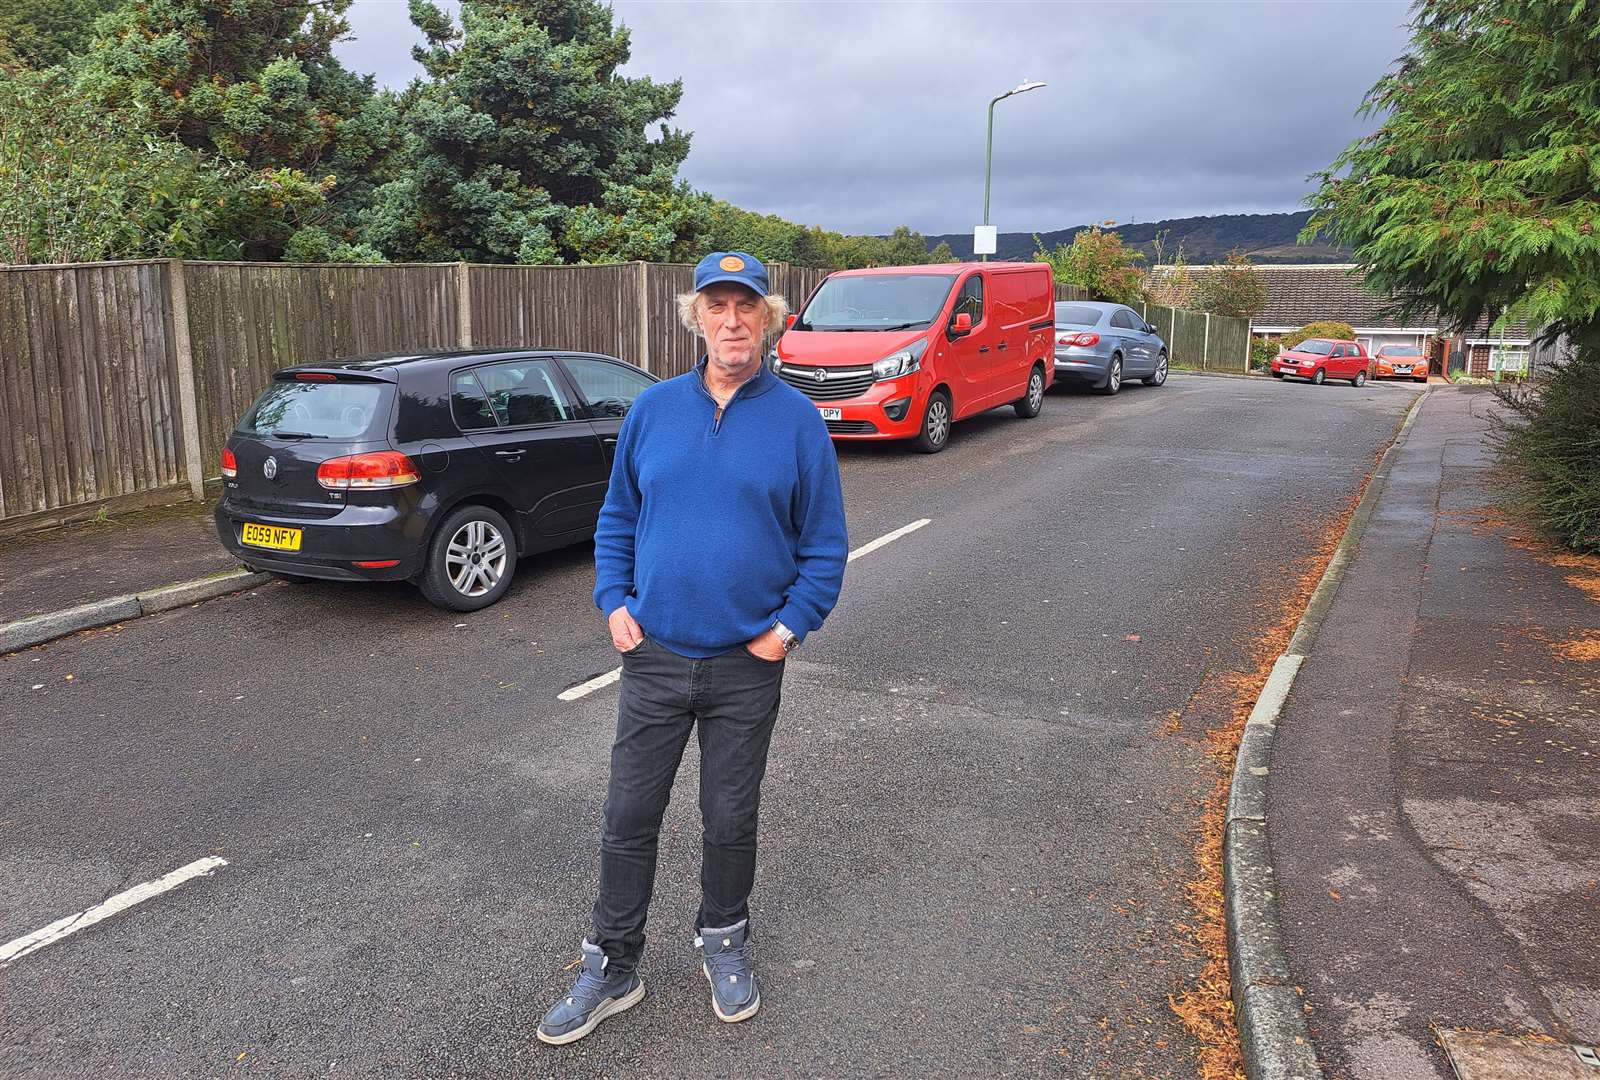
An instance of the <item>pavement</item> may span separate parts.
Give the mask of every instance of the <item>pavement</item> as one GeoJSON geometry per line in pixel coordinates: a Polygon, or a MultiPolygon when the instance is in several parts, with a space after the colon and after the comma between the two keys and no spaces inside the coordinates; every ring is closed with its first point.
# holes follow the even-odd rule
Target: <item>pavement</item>
{"type": "MultiPolygon", "coordinates": [[[[1438,1041],[1440,1031],[1500,1032],[1582,1045],[1600,1042],[1600,563],[1544,545],[1496,512],[1496,468],[1484,438],[1494,397],[1482,389],[1432,389],[1402,443],[1277,723],[1268,787],[1267,820],[1289,978],[1300,989],[1313,1044],[1327,1076],[1339,1080],[1446,1080],[1456,1074],[1438,1041]]],[[[1491,1075],[1531,1080],[1573,1072],[1546,1072],[1529,1060],[1504,1072],[1474,1072],[1458,1061],[1464,1080],[1491,1075]]]]}
{"type": "MultiPolygon", "coordinates": [[[[945,453],[929,458],[889,445],[839,448],[853,548],[927,518],[928,524],[850,564],[841,606],[791,663],[763,801],[762,854],[753,904],[764,1011],[736,1028],[715,1022],[689,945],[699,849],[691,746],[665,826],[642,1005],[567,1049],[539,1045],[532,1025],[567,982],[591,898],[615,687],[563,702],[558,695],[617,665],[591,599],[593,549],[584,545],[527,559],[502,603],[469,616],[435,610],[410,586],[278,582],[0,655],[0,942],[11,942],[205,858],[202,875],[0,966],[0,1074],[9,1077],[272,1075],[527,1077],[1192,1077],[1197,1042],[1167,1003],[1194,985],[1205,964],[1185,931],[1198,828],[1221,770],[1205,735],[1232,720],[1232,702],[1203,691],[1255,670],[1257,638],[1274,625],[1416,398],[1413,387],[1302,386],[1174,375],[1164,388],[1129,387],[1113,398],[1053,391],[1034,422],[999,411],[959,424],[945,453]]],[[[210,560],[213,539],[171,545],[210,560]]],[[[61,533],[50,556],[72,563],[61,533]]]]}
{"type": "Polygon", "coordinates": [[[12,537],[0,542],[0,625],[117,597],[131,595],[237,568],[240,564],[217,542],[209,501],[184,503],[12,537]]]}

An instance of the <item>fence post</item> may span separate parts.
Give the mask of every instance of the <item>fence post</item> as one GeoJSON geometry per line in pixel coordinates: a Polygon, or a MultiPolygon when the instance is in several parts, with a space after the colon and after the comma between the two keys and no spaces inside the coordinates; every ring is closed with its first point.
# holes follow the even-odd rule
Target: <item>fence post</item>
{"type": "Polygon", "coordinates": [[[470,266],[463,260],[457,264],[455,270],[455,279],[458,309],[458,343],[461,348],[468,349],[473,348],[474,340],[471,299],[470,266]]]}
{"type": "Polygon", "coordinates": [[[200,425],[189,322],[183,260],[168,259],[168,292],[174,332],[174,349],[177,371],[177,393],[180,410],[179,423],[182,437],[185,466],[192,498],[197,502],[204,499],[204,472],[201,458],[200,425]]]}
{"type": "Polygon", "coordinates": [[[639,340],[638,353],[638,365],[644,372],[650,372],[651,368],[649,321],[650,296],[648,288],[649,264],[639,260],[635,265],[637,269],[638,333],[639,340]]]}
{"type": "Polygon", "coordinates": [[[1204,332],[1202,356],[1202,366],[1209,371],[1209,332],[1211,317],[1211,312],[1205,312],[1204,332]]]}
{"type": "Polygon", "coordinates": [[[1247,331],[1245,336],[1244,359],[1244,374],[1250,374],[1252,369],[1253,345],[1253,316],[1247,316],[1247,331]]]}

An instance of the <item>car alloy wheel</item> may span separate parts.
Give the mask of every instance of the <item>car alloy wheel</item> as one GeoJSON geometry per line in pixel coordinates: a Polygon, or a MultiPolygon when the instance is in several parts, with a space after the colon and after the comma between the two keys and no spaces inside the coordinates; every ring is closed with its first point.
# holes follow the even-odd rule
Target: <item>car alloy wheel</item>
{"type": "Polygon", "coordinates": [[[1358,388],[1363,386],[1367,378],[1366,373],[1363,371],[1358,373],[1352,381],[1353,385],[1358,388]]]}
{"type": "Polygon", "coordinates": [[[482,520],[469,520],[461,525],[450,539],[445,554],[446,572],[452,586],[464,597],[473,598],[484,596],[498,585],[506,570],[508,550],[504,536],[489,522],[482,520]]]}
{"type": "Polygon", "coordinates": [[[1032,373],[1029,380],[1027,397],[1029,409],[1036,413],[1041,408],[1044,395],[1044,378],[1042,372],[1036,367],[1032,373]]]}
{"type": "Polygon", "coordinates": [[[1159,354],[1157,366],[1154,372],[1143,380],[1146,386],[1162,386],[1167,379],[1169,371],[1169,360],[1164,351],[1159,354]]]}
{"type": "Polygon", "coordinates": [[[1120,354],[1114,354],[1111,360],[1105,385],[1101,388],[1100,393],[1109,396],[1118,393],[1122,384],[1123,372],[1123,362],[1120,354]]]}
{"type": "Polygon", "coordinates": [[[1326,378],[1325,370],[1319,367],[1314,372],[1311,379],[1313,384],[1320,385],[1324,383],[1326,378]]]}

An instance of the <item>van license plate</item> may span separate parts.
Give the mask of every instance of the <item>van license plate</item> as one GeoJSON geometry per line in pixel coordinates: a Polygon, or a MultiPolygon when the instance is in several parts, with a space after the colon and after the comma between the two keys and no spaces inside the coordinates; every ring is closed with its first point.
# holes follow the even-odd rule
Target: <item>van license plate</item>
{"type": "Polygon", "coordinates": [[[831,420],[838,421],[843,419],[841,408],[823,408],[819,407],[822,417],[826,421],[831,420]]]}
{"type": "Polygon", "coordinates": [[[301,547],[302,533],[300,529],[270,526],[254,523],[244,523],[241,532],[241,543],[250,546],[289,551],[299,551],[301,547]]]}

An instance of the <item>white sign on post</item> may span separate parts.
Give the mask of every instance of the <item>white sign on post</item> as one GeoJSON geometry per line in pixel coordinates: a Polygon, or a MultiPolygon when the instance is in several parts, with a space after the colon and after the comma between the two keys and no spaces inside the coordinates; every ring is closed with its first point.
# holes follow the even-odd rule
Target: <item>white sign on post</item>
{"type": "Polygon", "coordinates": [[[991,255],[997,253],[997,245],[998,227],[993,225],[976,225],[974,229],[974,255],[991,255]]]}

